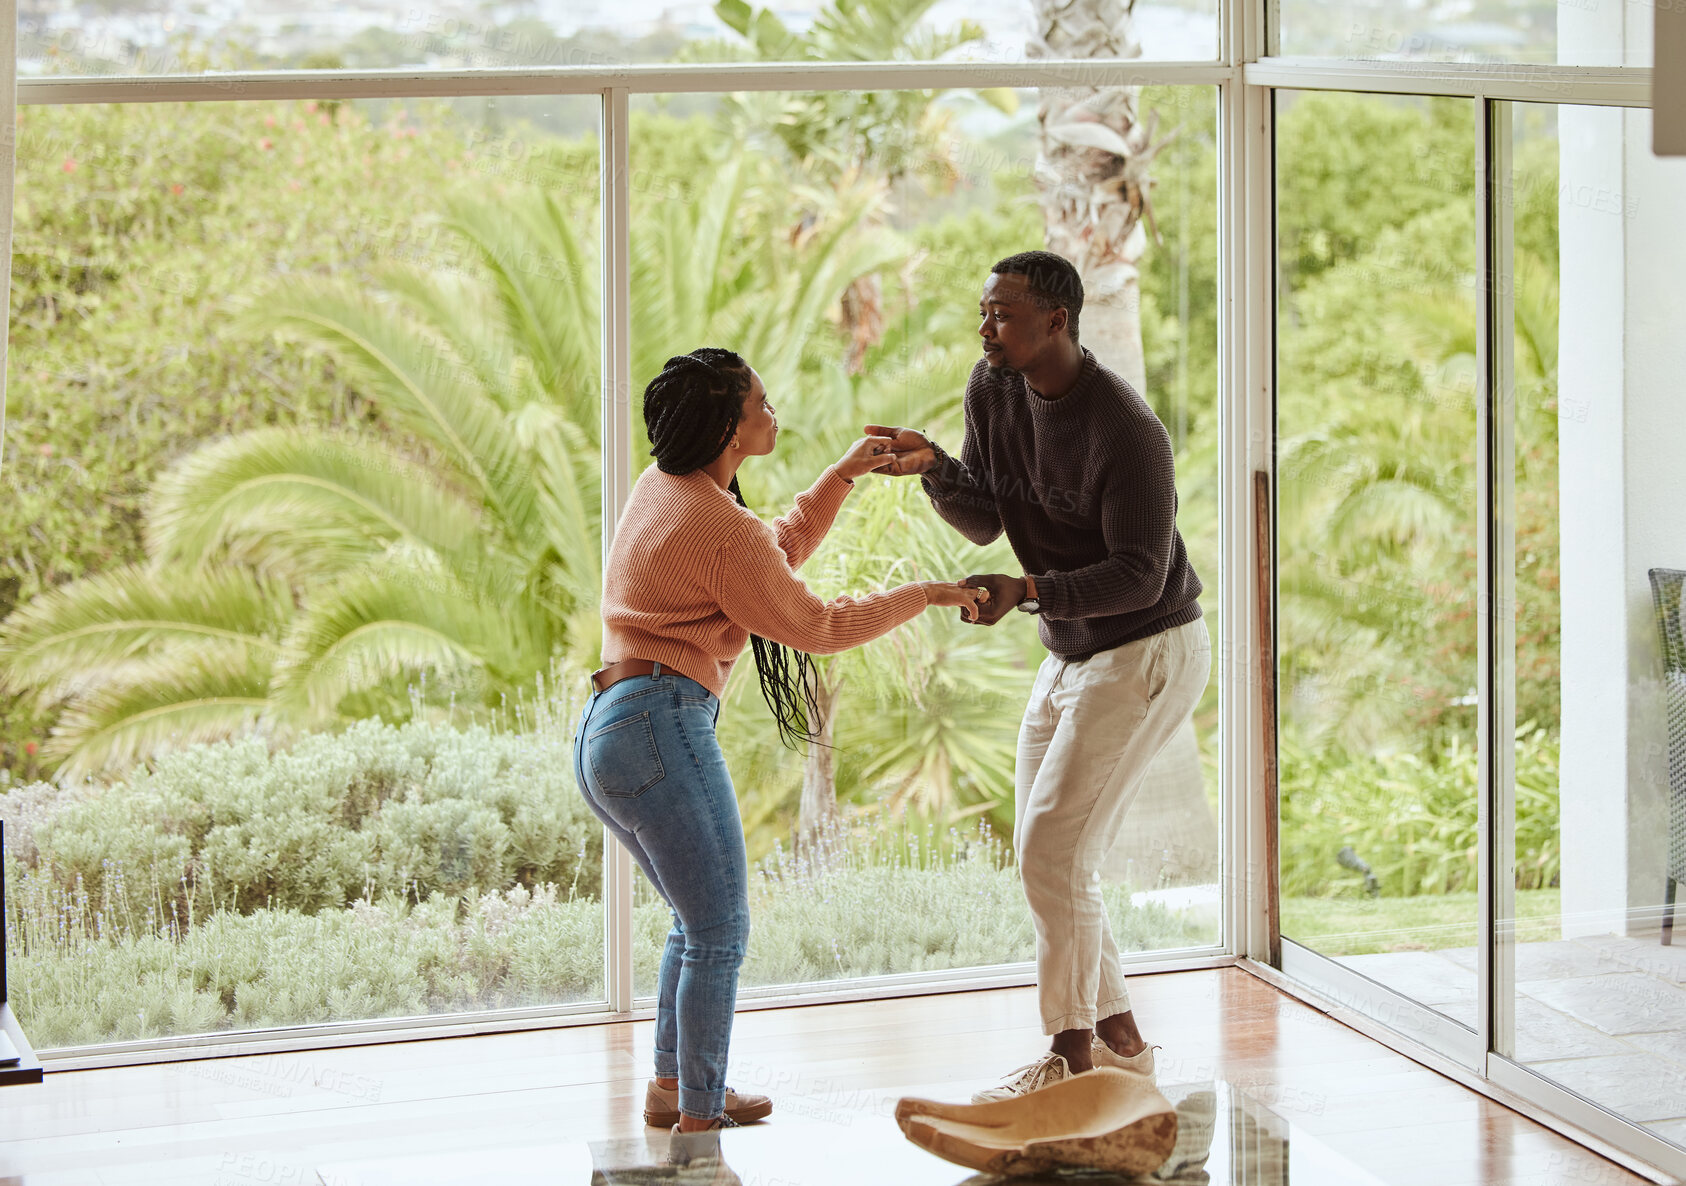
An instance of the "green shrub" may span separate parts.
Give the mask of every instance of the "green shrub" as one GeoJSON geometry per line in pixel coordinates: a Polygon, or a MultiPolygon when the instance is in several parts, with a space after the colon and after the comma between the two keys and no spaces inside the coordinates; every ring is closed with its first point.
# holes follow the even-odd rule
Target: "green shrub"
{"type": "Polygon", "coordinates": [[[373,836],[378,853],[377,878],[382,887],[403,886],[420,899],[437,892],[456,896],[478,886],[501,887],[513,881],[513,863],[509,829],[493,810],[481,804],[454,798],[425,803],[418,797],[385,805],[376,822],[373,836]]]}
{"type": "MultiPolygon", "coordinates": [[[[38,947],[10,965],[13,1003],[36,1045],[47,1048],[213,1031],[556,1003],[602,996],[602,914],[597,902],[561,900],[552,886],[535,894],[519,886],[505,893],[474,897],[465,903],[440,895],[420,905],[397,898],[308,915],[291,910],[261,910],[248,915],[222,911],[183,933],[179,941],[156,934],[115,936],[102,941],[85,936],[38,947]]],[[[9,865],[7,878],[29,874],[9,865]]]]}
{"type": "Polygon", "coordinates": [[[260,738],[197,746],[168,755],[119,784],[69,793],[38,785],[0,796],[0,811],[16,811],[28,822],[27,847],[12,850],[37,879],[41,909],[56,912],[82,894],[91,909],[136,931],[190,925],[215,911],[289,910],[307,914],[343,908],[359,897],[503,892],[516,885],[561,884],[572,895],[591,898],[600,890],[601,830],[573,786],[571,741],[561,728],[510,734],[417,721],[398,727],[366,719],[337,734],[308,735],[289,751],[271,753],[260,738]]]}
{"type": "Polygon", "coordinates": [[[224,908],[246,913],[275,904],[309,913],[343,906],[363,889],[372,848],[369,836],[340,827],[330,817],[290,808],[282,802],[272,815],[261,815],[211,829],[199,854],[200,867],[220,886],[227,897],[218,901],[224,908]]]}
{"type": "MultiPolygon", "coordinates": [[[[1370,866],[1384,898],[1474,890],[1478,863],[1478,754],[1454,735],[1444,748],[1426,756],[1409,752],[1355,755],[1334,744],[1313,748],[1284,732],[1281,767],[1282,823],[1282,891],[1285,896],[1351,895],[1365,892],[1363,875],[1338,864],[1337,853],[1347,845],[1370,866]]],[[[1516,888],[1528,890],[1555,886],[1561,865],[1558,805],[1559,740],[1544,729],[1529,725],[1518,730],[1516,744],[1516,888]]]]}
{"type": "MultiPolygon", "coordinates": [[[[602,906],[545,885],[532,892],[518,885],[501,893],[434,896],[419,904],[396,895],[308,915],[294,910],[220,911],[180,935],[68,933],[55,943],[37,942],[11,965],[13,1004],[36,1045],[51,1048],[213,1031],[532,1006],[603,999],[602,906]]],[[[789,983],[1031,960],[1035,944],[1015,872],[978,858],[946,867],[847,866],[810,878],[765,877],[755,886],[755,920],[743,984],[789,983]]],[[[1163,908],[1131,909],[1125,887],[1106,887],[1122,949],[1167,948],[1212,941],[1163,908]]],[[[635,910],[635,971],[642,991],[652,991],[669,914],[653,900],[635,910]]],[[[8,875],[30,892],[31,873],[8,855],[8,875]]]]}
{"type": "MultiPolygon", "coordinates": [[[[12,1000],[36,1044],[49,1048],[204,1032],[595,1000],[603,997],[603,913],[598,901],[601,831],[573,787],[566,730],[549,717],[531,731],[501,734],[416,721],[399,728],[367,720],[340,734],[306,738],[289,753],[268,754],[257,741],[196,747],[103,791],[51,792],[38,787],[0,797],[0,811],[30,811],[34,847],[4,851],[12,1000]],[[356,852],[370,853],[359,891],[343,897],[356,852]]],[[[1031,960],[1035,941],[1017,875],[1001,842],[982,825],[974,833],[915,831],[875,816],[868,823],[834,830],[800,858],[776,849],[751,881],[753,925],[744,984],[794,983],[1031,960]]],[[[1184,947],[1216,940],[1209,928],[1159,907],[1131,908],[1128,886],[1105,887],[1119,945],[1126,950],[1184,947]]],[[[670,914],[646,887],[635,909],[635,971],[642,991],[651,992],[670,914]]]]}

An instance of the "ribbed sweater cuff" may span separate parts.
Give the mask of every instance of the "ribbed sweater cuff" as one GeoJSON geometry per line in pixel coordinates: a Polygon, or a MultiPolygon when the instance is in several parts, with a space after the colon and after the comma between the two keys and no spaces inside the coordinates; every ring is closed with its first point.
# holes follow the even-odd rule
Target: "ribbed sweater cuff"
{"type": "Polygon", "coordinates": [[[900,617],[898,624],[909,620],[930,606],[923,584],[917,583],[910,583],[889,592],[888,596],[897,613],[900,617]]]}
{"type": "Polygon", "coordinates": [[[812,489],[817,492],[823,491],[828,494],[834,494],[840,503],[854,487],[856,483],[841,475],[835,463],[824,470],[812,489]]]}

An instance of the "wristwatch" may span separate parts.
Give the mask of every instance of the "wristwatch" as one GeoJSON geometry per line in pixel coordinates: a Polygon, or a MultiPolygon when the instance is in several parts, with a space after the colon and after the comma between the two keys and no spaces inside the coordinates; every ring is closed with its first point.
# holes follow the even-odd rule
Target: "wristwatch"
{"type": "Polygon", "coordinates": [[[1025,579],[1027,589],[1025,598],[1017,603],[1017,609],[1026,613],[1035,614],[1039,612],[1040,605],[1036,589],[1034,577],[1027,573],[1025,579]]]}

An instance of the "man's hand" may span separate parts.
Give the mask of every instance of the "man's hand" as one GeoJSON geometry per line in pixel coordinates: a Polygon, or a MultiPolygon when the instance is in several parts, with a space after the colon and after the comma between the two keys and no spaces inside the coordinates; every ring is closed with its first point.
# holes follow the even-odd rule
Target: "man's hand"
{"type": "Polygon", "coordinates": [[[839,475],[851,482],[868,473],[883,470],[892,463],[891,443],[888,437],[868,435],[862,438],[850,446],[836,465],[839,475]]]}
{"type": "Polygon", "coordinates": [[[978,608],[978,616],[975,620],[976,624],[992,625],[998,622],[1016,607],[1026,596],[1026,581],[1021,577],[1014,577],[1003,574],[970,575],[960,583],[965,586],[987,588],[990,596],[978,608]]]}
{"type": "Polygon", "coordinates": [[[924,435],[913,429],[896,427],[869,425],[864,430],[869,437],[891,437],[892,462],[878,471],[886,475],[899,476],[922,474],[934,468],[937,463],[935,450],[930,441],[924,435]]]}

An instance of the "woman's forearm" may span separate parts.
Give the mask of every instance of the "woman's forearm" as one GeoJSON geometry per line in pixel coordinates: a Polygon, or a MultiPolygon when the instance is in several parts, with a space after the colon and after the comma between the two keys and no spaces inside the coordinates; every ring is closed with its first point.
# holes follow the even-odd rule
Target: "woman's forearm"
{"type": "Polygon", "coordinates": [[[775,520],[773,525],[779,547],[788,559],[792,568],[799,568],[816,551],[830,529],[843,502],[853,488],[853,483],[839,473],[836,464],[824,469],[809,489],[798,495],[791,511],[775,520]]]}

